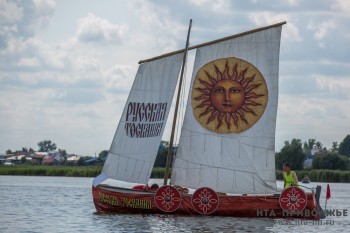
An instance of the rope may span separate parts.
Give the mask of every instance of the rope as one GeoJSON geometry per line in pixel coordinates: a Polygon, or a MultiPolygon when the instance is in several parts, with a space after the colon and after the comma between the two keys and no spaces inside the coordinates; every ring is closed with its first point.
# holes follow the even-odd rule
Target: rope
{"type": "MultiPolygon", "coordinates": [[[[175,132],[175,144],[178,145],[179,143],[182,125],[184,120],[185,109],[186,105],[185,100],[185,90],[187,79],[187,72],[184,72],[182,90],[181,89],[180,100],[179,115],[177,125],[175,132]]],[[[185,64],[185,70],[187,70],[187,61],[185,64]]],[[[175,158],[177,151],[177,149],[174,154],[173,159],[175,158]]]]}

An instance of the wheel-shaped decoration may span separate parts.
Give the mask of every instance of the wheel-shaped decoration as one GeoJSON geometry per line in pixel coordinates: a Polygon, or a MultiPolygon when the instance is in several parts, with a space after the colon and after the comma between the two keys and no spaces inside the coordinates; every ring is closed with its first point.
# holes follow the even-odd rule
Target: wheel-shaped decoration
{"type": "Polygon", "coordinates": [[[172,186],[166,185],[161,187],[156,191],[155,196],[155,203],[157,207],[161,210],[165,212],[173,212],[179,208],[181,204],[181,195],[179,191],[174,187],[172,186]]]}
{"type": "Polygon", "coordinates": [[[219,200],[218,196],[216,192],[210,188],[206,187],[203,187],[198,189],[193,193],[191,202],[193,207],[198,213],[207,215],[213,213],[217,209],[219,204],[219,200]]]}
{"type": "Polygon", "coordinates": [[[281,193],[279,200],[280,205],[283,210],[291,214],[294,214],[302,211],[305,209],[307,202],[307,197],[305,193],[301,188],[295,187],[290,187],[286,189],[281,193]]]}

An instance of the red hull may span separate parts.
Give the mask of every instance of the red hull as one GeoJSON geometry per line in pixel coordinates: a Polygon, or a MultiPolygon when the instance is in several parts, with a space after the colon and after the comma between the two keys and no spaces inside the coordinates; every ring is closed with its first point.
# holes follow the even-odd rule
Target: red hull
{"type": "MultiPolygon", "coordinates": [[[[298,215],[291,215],[283,211],[279,203],[279,195],[267,195],[229,196],[219,195],[219,204],[217,210],[209,215],[221,216],[244,217],[255,218],[259,217],[266,218],[295,218],[312,219],[316,220],[320,219],[320,213],[317,207],[314,193],[307,193],[307,204],[305,209],[298,215]]],[[[100,185],[92,188],[93,199],[97,212],[108,213],[138,213],[161,214],[167,213],[158,208],[155,203],[154,193],[150,192],[133,190],[129,189],[112,187],[103,185],[100,185]]],[[[181,197],[181,204],[179,208],[170,214],[189,215],[201,215],[193,209],[191,200],[192,194],[183,194],[181,197]]]]}

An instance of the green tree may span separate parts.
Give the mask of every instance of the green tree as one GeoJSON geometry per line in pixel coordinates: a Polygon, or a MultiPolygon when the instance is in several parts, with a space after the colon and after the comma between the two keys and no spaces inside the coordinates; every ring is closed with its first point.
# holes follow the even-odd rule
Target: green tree
{"type": "Polygon", "coordinates": [[[7,149],[9,150],[6,150],[6,154],[13,154],[13,151],[11,149],[7,149]]]}
{"type": "Polygon", "coordinates": [[[303,151],[302,144],[300,139],[292,139],[292,142],[286,141],[284,146],[279,153],[276,153],[276,167],[277,169],[281,169],[284,162],[289,162],[292,170],[302,170],[303,166],[303,163],[306,157],[306,156],[303,151]]]}
{"type": "Polygon", "coordinates": [[[315,140],[317,139],[309,139],[308,141],[303,143],[303,150],[306,155],[311,155],[311,150],[315,147],[320,151],[321,151],[323,146],[321,142],[317,141],[315,140]]]}
{"type": "Polygon", "coordinates": [[[323,153],[319,156],[316,156],[313,160],[313,161],[312,165],[314,169],[323,169],[342,170],[347,170],[349,167],[349,160],[346,156],[340,155],[336,152],[325,152],[327,153],[323,153]]]}
{"type": "Polygon", "coordinates": [[[91,156],[87,156],[83,157],[80,157],[77,163],[77,165],[81,165],[79,166],[85,165],[84,162],[84,161],[88,160],[92,158],[91,156]]]}
{"type": "Polygon", "coordinates": [[[39,150],[37,151],[42,152],[46,152],[54,150],[58,149],[57,148],[57,147],[55,143],[51,142],[51,140],[45,140],[38,143],[39,150]]]}
{"type": "Polygon", "coordinates": [[[61,155],[65,158],[67,157],[67,153],[65,149],[60,149],[58,150],[61,155]]]}
{"type": "Polygon", "coordinates": [[[160,144],[163,146],[168,148],[169,146],[169,142],[167,141],[162,140],[160,144]]]}
{"type": "Polygon", "coordinates": [[[338,153],[341,155],[346,155],[344,156],[350,157],[350,135],[347,135],[340,144],[339,146],[338,153]]]}
{"type": "Polygon", "coordinates": [[[100,152],[98,158],[103,159],[105,159],[107,156],[109,151],[108,150],[104,150],[100,152]]]}
{"type": "Polygon", "coordinates": [[[168,152],[169,144],[167,141],[161,141],[157,154],[155,162],[154,167],[166,167],[167,156],[168,152]]]}
{"type": "Polygon", "coordinates": [[[332,146],[330,150],[332,152],[338,152],[339,147],[338,142],[334,142],[333,141],[332,146]]]}
{"type": "Polygon", "coordinates": [[[65,149],[60,149],[58,150],[61,155],[62,155],[64,159],[61,163],[62,164],[66,164],[67,160],[67,153],[65,149]]]}
{"type": "Polygon", "coordinates": [[[21,163],[24,164],[27,160],[25,156],[21,158],[21,163]]]}

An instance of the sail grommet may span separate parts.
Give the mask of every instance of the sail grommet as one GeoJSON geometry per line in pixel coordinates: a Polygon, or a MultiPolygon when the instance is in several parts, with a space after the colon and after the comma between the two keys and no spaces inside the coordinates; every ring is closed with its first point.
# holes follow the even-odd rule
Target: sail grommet
{"type": "Polygon", "coordinates": [[[180,206],[181,204],[181,193],[174,187],[169,185],[165,185],[165,186],[160,187],[156,192],[154,196],[155,203],[157,207],[161,210],[165,212],[173,212],[177,210],[180,206]]]}
{"type": "Polygon", "coordinates": [[[192,204],[193,209],[197,212],[201,214],[207,215],[212,213],[215,212],[218,207],[219,203],[219,198],[217,194],[213,189],[207,187],[203,187],[198,189],[193,193],[191,202],[192,204]]]}
{"type": "Polygon", "coordinates": [[[298,214],[304,210],[307,204],[307,197],[305,193],[301,188],[295,187],[289,187],[282,192],[279,199],[279,203],[282,209],[286,212],[290,214],[298,214]]]}

